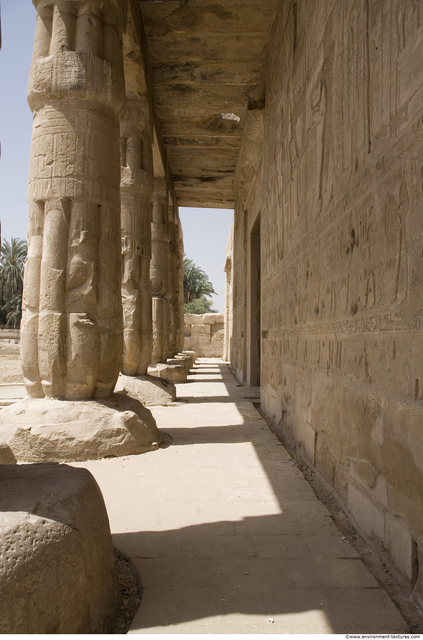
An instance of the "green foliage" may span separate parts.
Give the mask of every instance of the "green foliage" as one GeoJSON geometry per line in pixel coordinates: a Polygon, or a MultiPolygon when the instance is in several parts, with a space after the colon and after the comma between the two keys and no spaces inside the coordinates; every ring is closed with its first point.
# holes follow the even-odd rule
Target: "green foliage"
{"type": "Polygon", "coordinates": [[[0,289],[2,301],[1,308],[3,318],[5,317],[7,325],[13,328],[19,327],[21,316],[22,295],[24,266],[27,252],[27,245],[26,241],[12,238],[10,243],[5,239],[1,247],[0,270],[0,289]]]}
{"type": "Polygon", "coordinates": [[[211,297],[211,295],[216,293],[206,273],[184,254],[184,276],[183,280],[184,290],[184,303],[190,303],[203,297],[211,297]]]}
{"type": "Polygon", "coordinates": [[[184,313],[191,314],[217,313],[217,311],[211,308],[212,301],[208,300],[205,296],[203,296],[190,302],[184,304],[184,313]]]}
{"type": "Polygon", "coordinates": [[[3,312],[5,313],[5,317],[7,326],[14,328],[18,328],[20,324],[22,312],[22,292],[19,292],[12,295],[2,307],[3,312]]]}

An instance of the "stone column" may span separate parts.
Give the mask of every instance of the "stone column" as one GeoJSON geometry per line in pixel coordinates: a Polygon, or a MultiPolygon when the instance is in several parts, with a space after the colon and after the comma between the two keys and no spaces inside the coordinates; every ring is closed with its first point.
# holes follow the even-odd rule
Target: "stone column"
{"type": "Polygon", "coordinates": [[[169,234],[168,257],[168,292],[167,296],[169,307],[169,344],[168,357],[171,358],[177,353],[176,338],[176,293],[177,283],[176,260],[176,244],[175,231],[174,210],[174,206],[171,201],[169,204],[169,234]]]}
{"type": "Polygon", "coordinates": [[[169,350],[169,304],[166,297],[169,291],[168,274],[169,233],[168,216],[168,193],[165,178],[156,178],[154,182],[152,217],[152,257],[150,267],[150,275],[152,291],[153,319],[153,348],[151,361],[153,365],[162,362],[166,362],[169,350]]]}
{"type": "Polygon", "coordinates": [[[148,102],[131,100],[127,102],[126,110],[121,122],[121,221],[122,243],[122,292],[124,327],[123,356],[122,373],[129,376],[144,375],[151,360],[153,343],[152,330],[152,305],[150,275],[151,241],[152,200],[154,181],[153,175],[152,132],[149,116],[148,102]]]}
{"type": "Polygon", "coordinates": [[[225,299],[224,322],[224,339],[223,358],[226,362],[230,362],[230,343],[231,335],[230,331],[231,315],[231,297],[232,275],[232,268],[231,257],[227,257],[224,270],[226,274],[225,285],[225,299]]]}
{"type": "Polygon", "coordinates": [[[22,364],[26,388],[30,396],[69,399],[90,399],[110,396],[118,376],[121,347],[120,258],[120,218],[119,116],[124,100],[123,63],[118,0],[63,1],[33,0],[38,12],[33,59],[29,78],[28,101],[34,114],[28,195],[29,205],[28,257],[25,273],[21,343],[22,364]]]}
{"type": "Polygon", "coordinates": [[[176,212],[176,225],[175,230],[177,261],[177,338],[177,352],[182,352],[184,348],[184,330],[185,326],[184,319],[184,294],[183,281],[184,273],[183,256],[184,252],[182,228],[180,221],[178,212],[176,212]]]}
{"type": "Polygon", "coordinates": [[[69,1],[33,0],[37,10],[37,26],[32,67],[30,72],[28,102],[34,114],[30,167],[28,257],[25,272],[21,342],[22,365],[26,387],[30,397],[10,406],[0,418],[0,439],[18,461],[33,462],[83,460],[148,451],[159,447],[162,438],[152,415],[138,400],[123,394],[112,394],[119,372],[122,353],[122,338],[119,119],[124,107],[124,85],[121,31],[126,13],[124,0],[75,0],[69,1]]]}
{"type": "Polygon", "coordinates": [[[153,351],[151,365],[147,371],[150,375],[176,382],[186,382],[189,371],[189,366],[177,356],[172,359],[179,350],[177,340],[180,336],[177,332],[176,308],[179,308],[179,299],[176,292],[179,278],[176,253],[180,251],[179,234],[177,239],[176,234],[178,230],[175,224],[176,217],[176,205],[169,209],[167,187],[164,179],[155,179],[155,186],[153,198],[152,247],[152,256],[150,272],[153,300],[153,351]]]}

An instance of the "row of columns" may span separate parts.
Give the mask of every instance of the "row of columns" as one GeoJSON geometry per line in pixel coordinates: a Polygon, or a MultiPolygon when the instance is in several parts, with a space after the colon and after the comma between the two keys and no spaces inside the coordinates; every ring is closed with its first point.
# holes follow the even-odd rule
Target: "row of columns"
{"type": "Polygon", "coordinates": [[[125,0],[77,0],[69,1],[33,0],[37,10],[37,26],[28,92],[28,102],[34,114],[28,197],[29,207],[28,256],[25,272],[21,342],[22,367],[28,394],[33,397],[49,397],[76,400],[107,397],[112,393],[120,370],[127,375],[145,374],[150,363],[163,362],[183,348],[182,241],[177,208],[170,202],[165,180],[153,176],[152,129],[148,105],[140,99],[125,101],[122,44],[122,32],[125,16],[125,0]]]}

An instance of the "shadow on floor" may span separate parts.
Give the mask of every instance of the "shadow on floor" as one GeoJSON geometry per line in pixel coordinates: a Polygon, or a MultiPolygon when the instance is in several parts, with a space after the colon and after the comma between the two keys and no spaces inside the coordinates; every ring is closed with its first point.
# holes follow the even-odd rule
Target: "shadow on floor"
{"type": "MultiPolygon", "coordinates": [[[[277,619],[277,632],[295,632],[296,627],[307,633],[370,633],[405,632],[406,626],[391,619],[387,607],[389,598],[366,571],[359,558],[350,552],[340,536],[303,533],[303,527],[294,516],[286,516],[278,515],[245,518],[239,521],[224,521],[166,531],[124,533],[113,536],[114,544],[132,558],[140,572],[143,585],[143,598],[140,610],[132,629],[161,628],[196,620],[239,614],[248,616],[246,624],[252,628],[245,632],[272,633],[269,620],[281,614],[288,616],[285,622],[277,619]],[[293,614],[306,615],[306,629],[303,616],[301,622],[292,619],[293,614]],[[136,557],[137,549],[143,549],[143,557],[136,557]]],[[[222,632],[240,633],[239,624],[236,631],[224,626],[222,632]]]]}
{"type": "MultiPolygon", "coordinates": [[[[215,503],[216,522],[206,523],[208,509],[197,499],[189,501],[189,490],[177,499],[192,521],[198,519],[200,524],[164,531],[143,531],[113,534],[114,544],[135,561],[143,583],[143,600],[131,630],[172,631],[172,626],[199,620],[198,633],[216,633],[216,616],[221,616],[219,633],[299,633],[298,628],[304,633],[405,633],[408,627],[385,592],[363,565],[359,556],[335,527],[327,509],[320,503],[284,448],[277,440],[261,439],[260,434],[270,430],[249,400],[249,394],[255,398],[257,389],[236,386],[226,363],[196,363],[196,374],[201,374],[201,383],[221,378],[231,396],[180,397],[186,404],[227,403],[237,406],[240,423],[214,426],[210,424],[192,428],[166,426],[165,431],[173,437],[173,445],[252,443],[274,493],[275,501],[268,505],[269,516],[257,492],[257,516],[244,517],[243,491],[254,493],[254,478],[248,478],[248,469],[240,469],[240,477],[246,478],[246,483],[236,496],[237,489],[225,487],[223,476],[218,478],[215,503]],[[219,497],[226,491],[234,492],[229,501],[219,503],[219,497]],[[245,420],[251,421],[251,429],[245,425],[245,420]],[[210,377],[210,371],[216,371],[216,377],[210,377]]],[[[155,506],[159,513],[171,507],[165,500],[155,506]]],[[[195,465],[192,469],[193,487],[199,490],[201,478],[195,487],[195,465]]],[[[249,510],[254,512],[254,499],[249,510]]]]}

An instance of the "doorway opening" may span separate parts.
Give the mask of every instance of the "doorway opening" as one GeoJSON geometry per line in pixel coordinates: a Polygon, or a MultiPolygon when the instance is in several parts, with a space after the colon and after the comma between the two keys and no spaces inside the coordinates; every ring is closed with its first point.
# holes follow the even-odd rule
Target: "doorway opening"
{"type": "Polygon", "coordinates": [[[226,249],[234,212],[230,209],[223,209],[179,207],[179,214],[183,233],[184,249],[186,256],[194,261],[197,266],[204,270],[217,293],[211,297],[214,309],[219,313],[225,313],[225,293],[226,275],[224,270],[226,261],[226,249]]]}

